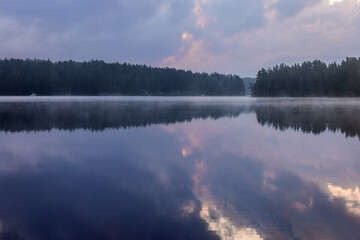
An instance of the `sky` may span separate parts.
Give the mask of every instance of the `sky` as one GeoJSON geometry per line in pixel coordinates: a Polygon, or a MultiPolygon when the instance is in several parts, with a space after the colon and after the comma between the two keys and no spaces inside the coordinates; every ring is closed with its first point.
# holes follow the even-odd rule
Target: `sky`
{"type": "Polygon", "coordinates": [[[178,0],[31,0],[0,0],[0,58],[36,58],[40,59],[85,61],[96,59],[112,62],[126,62],[164,67],[166,66],[195,71],[230,73],[254,77],[261,68],[267,68],[280,63],[292,64],[296,62],[318,59],[328,62],[339,62],[348,56],[360,56],[360,0],[178,0]]]}

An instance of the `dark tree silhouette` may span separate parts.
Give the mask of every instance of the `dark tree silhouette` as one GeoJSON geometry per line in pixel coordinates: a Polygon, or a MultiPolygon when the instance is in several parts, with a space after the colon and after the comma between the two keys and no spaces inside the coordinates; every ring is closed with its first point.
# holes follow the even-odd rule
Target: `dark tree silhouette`
{"type": "Polygon", "coordinates": [[[300,97],[309,96],[331,96],[338,97],[345,96],[356,97],[360,96],[360,58],[347,58],[340,64],[334,63],[328,64],[328,65],[318,60],[311,62],[308,61],[301,64],[295,64],[291,66],[283,64],[277,65],[272,68],[267,69],[262,69],[258,72],[255,84],[251,84],[252,94],[254,96],[267,96],[271,97],[282,96],[300,97]]]}
{"type": "Polygon", "coordinates": [[[236,75],[226,75],[215,73],[210,74],[204,73],[194,73],[190,71],[178,70],[171,68],[155,68],[143,65],[134,65],[126,63],[106,63],[102,61],[78,62],[71,61],[55,62],[40,60],[5,59],[0,61],[0,95],[30,95],[34,93],[37,95],[142,95],[202,95],[219,96],[223,95],[232,96],[245,94],[245,88],[242,79],[236,75]]]}

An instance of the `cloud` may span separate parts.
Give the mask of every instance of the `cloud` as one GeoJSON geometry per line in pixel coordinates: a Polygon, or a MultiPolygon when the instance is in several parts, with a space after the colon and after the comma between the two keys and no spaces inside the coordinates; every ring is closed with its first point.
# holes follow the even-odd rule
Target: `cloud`
{"type": "Polygon", "coordinates": [[[200,71],[216,71],[255,76],[258,70],[264,67],[266,68],[282,62],[290,64],[307,60],[319,59],[329,62],[342,60],[347,56],[360,56],[360,50],[357,46],[360,39],[360,4],[356,1],[346,1],[332,5],[327,0],[319,1],[283,1],[267,1],[260,6],[258,1],[248,4],[244,0],[235,5],[227,1],[212,1],[203,5],[203,12],[208,17],[204,28],[194,34],[193,45],[183,46],[187,54],[182,53],[175,53],[176,58],[172,66],[183,68],[191,68],[200,71]],[[243,9],[254,10],[252,15],[240,12],[236,16],[237,6],[243,4],[243,9]],[[233,7],[233,13],[225,9],[233,7]],[[193,54],[195,44],[198,53],[193,54]],[[251,23],[247,23],[247,16],[251,19],[251,23]]]}
{"type": "Polygon", "coordinates": [[[320,2],[322,0],[304,0],[300,1],[286,0],[279,0],[274,2],[271,6],[271,8],[275,9],[278,15],[278,17],[283,18],[291,17],[301,12],[305,7],[314,5],[320,2]]]}
{"type": "Polygon", "coordinates": [[[191,40],[193,38],[192,34],[188,33],[189,32],[184,32],[182,35],[182,40],[187,41],[191,40]]]}
{"type": "Polygon", "coordinates": [[[255,28],[259,28],[265,25],[265,21],[264,14],[264,10],[262,1],[234,0],[216,0],[212,1],[208,1],[203,4],[204,13],[207,17],[208,21],[207,27],[213,32],[218,32],[222,33],[226,35],[230,35],[244,31],[248,31],[255,28]]]}
{"type": "MultiPolygon", "coordinates": [[[[26,1],[19,1],[15,2],[6,0],[1,3],[0,17],[10,19],[28,31],[33,31],[33,28],[40,29],[42,33],[37,32],[27,38],[33,47],[26,51],[22,50],[20,44],[14,44],[18,48],[6,53],[2,52],[0,57],[31,57],[40,56],[45,59],[48,55],[51,59],[71,59],[79,60],[102,59],[106,61],[128,61],[153,64],[162,59],[164,55],[168,55],[182,43],[178,35],[184,32],[186,26],[195,19],[191,12],[193,5],[187,1],[163,1],[159,0],[145,1],[125,1],[121,0],[93,1],[50,1],[52,2],[38,0],[30,2],[26,1]],[[41,43],[37,44],[38,39],[45,39],[51,42],[49,49],[41,43]],[[27,22],[34,22],[34,26],[29,26],[27,22]]],[[[2,42],[13,42],[8,34],[3,34],[1,38],[2,42]]],[[[20,33],[16,36],[21,37],[20,33]]],[[[3,44],[4,48],[8,47],[3,44]]]]}
{"type": "Polygon", "coordinates": [[[328,61],[338,61],[349,55],[360,55],[358,45],[360,33],[360,5],[358,0],[306,0],[302,1],[280,0],[156,0],[143,1],[107,0],[101,2],[93,0],[85,1],[55,0],[51,1],[37,0],[31,1],[21,0],[17,1],[3,0],[0,4],[0,39],[2,43],[0,57],[41,58],[56,60],[68,59],[81,60],[102,59],[106,61],[130,62],[190,69],[200,71],[232,73],[255,76],[258,70],[281,62],[290,63],[318,58],[328,61]],[[183,36],[184,32],[189,36],[185,42],[183,36]]]}
{"type": "Polygon", "coordinates": [[[195,14],[196,18],[196,26],[199,27],[204,28],[207,21],[207,18],[205,14],[204,13],[203,9],[201,5],[201,2],[207,3],[205,2],[207,1],[195,1],[195,5],[193,9],[193,13],[195,14]]]}
{"type": "Polygon", "coordinates": [[[35,50],[39,55],[45,49],[38,48],[36,43],[41,41],[41,37],[42,33],[37,23],[37,21],[33,21],[26,24],[23,24],[17,20],[9,17],[4,17],[0,15],[0,38],[2,43],[0,46],[0,52],[4,57],[9,56],[21,56],[25,54],[31,53],[31,49],[35,50]]]}

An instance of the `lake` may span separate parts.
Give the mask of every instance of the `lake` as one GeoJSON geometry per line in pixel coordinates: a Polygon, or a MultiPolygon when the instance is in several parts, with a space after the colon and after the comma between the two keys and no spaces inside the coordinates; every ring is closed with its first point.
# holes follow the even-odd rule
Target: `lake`
{"type": "Polygon", "coordinates": [[[297,98],[195,97],[0,97],[0,240],[35,239],[220,239],[227,240],[246,239],[360,239],[360,99],[297,98]]]}

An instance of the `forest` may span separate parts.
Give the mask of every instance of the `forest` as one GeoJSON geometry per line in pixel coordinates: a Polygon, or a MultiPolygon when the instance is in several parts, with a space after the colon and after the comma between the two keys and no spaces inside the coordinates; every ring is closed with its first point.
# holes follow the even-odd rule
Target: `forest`
{"type": "Polygon", "coordinates": [[[49,60],[11,59],[2,59],[0,62],[0,95],[7,96],[12,96],[16,95],[25,96],[34,94],[51,96],[56,95],[156,95],[179,96],[177,95],[197,96],[201,95],[216,96],[239,96],[245,94],[245,89],[243,81],[239,76],[231,74],[227,75],[215,73],[195,73],[191,71],[179,70],[172,68],[160,68],[143,65],[137,65],[126,63],[106,63],[103,61],[94,60],[86,62],[64,61],[53,62],[49,60]]]}
{"type": "Polygon", "coordinates": [[[300,97],[317,96],[340,97],[360,97],[360,58],[352,58],[348,57],[339,64],[335,62],[333,63],[327,64],[318,60],[312,62],[308,61],[290,66],[283,64],[277,65],[272,68],[266,69],[262,69],[258,72],[256,82],[251,85],[252,96],[265,97],[276,97],[281,96],[300,97]]]}

